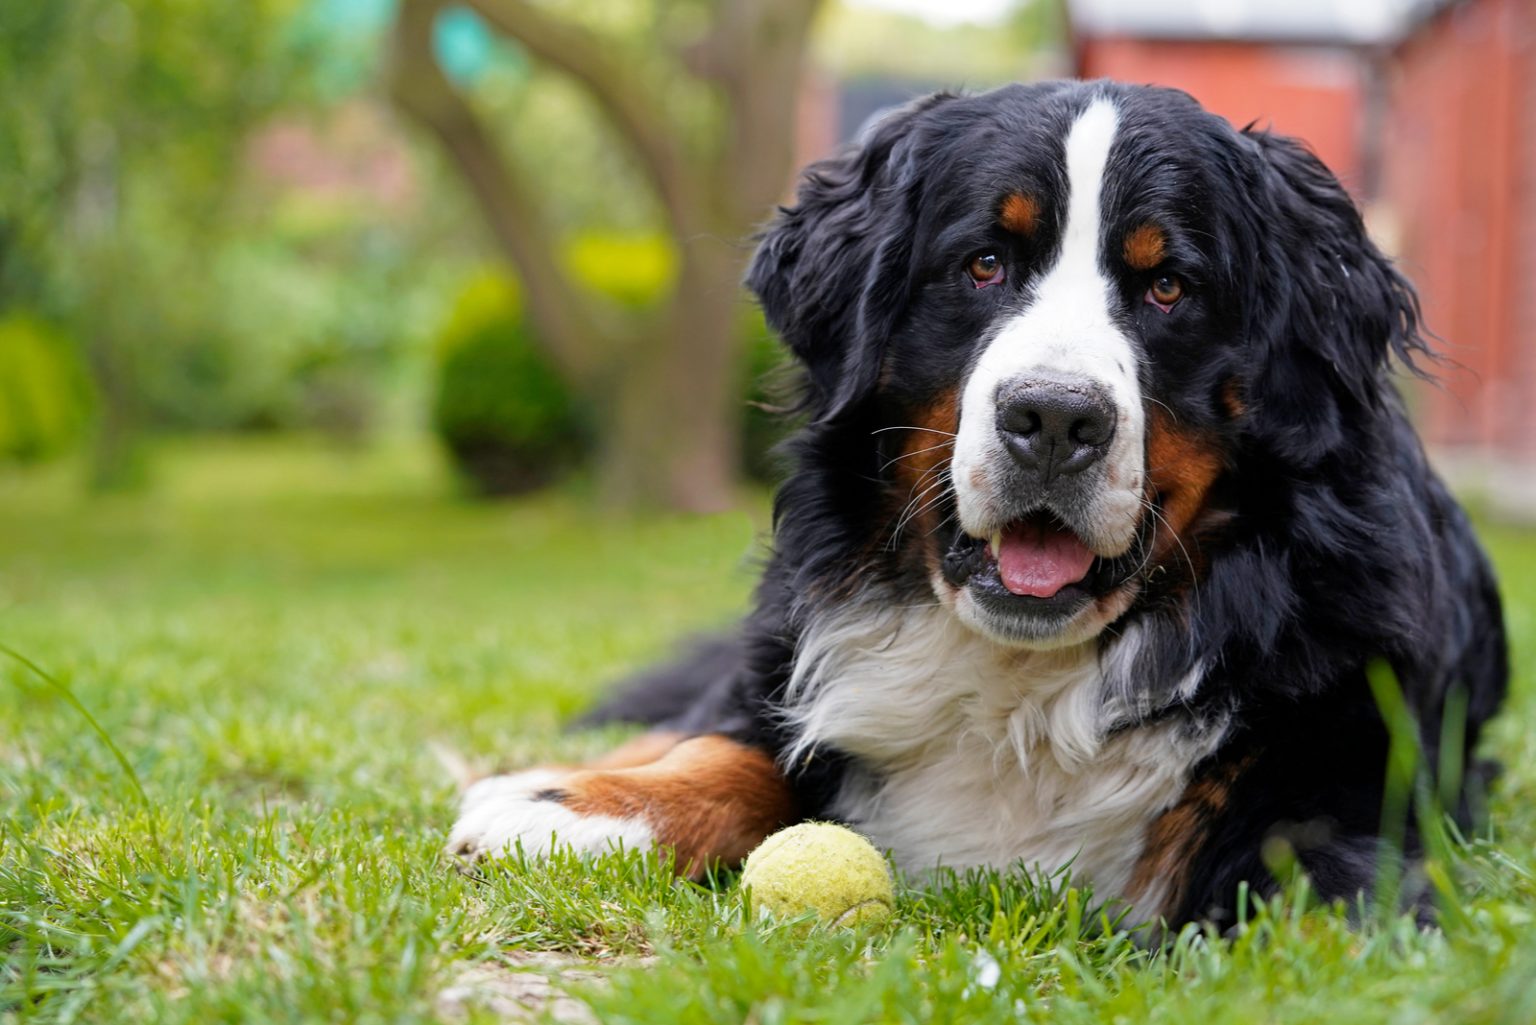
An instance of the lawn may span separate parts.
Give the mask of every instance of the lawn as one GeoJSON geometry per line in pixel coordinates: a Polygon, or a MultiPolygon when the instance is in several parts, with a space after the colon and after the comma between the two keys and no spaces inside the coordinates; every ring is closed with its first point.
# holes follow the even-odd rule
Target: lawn
{"type": "Polygon", "coordinates": [[[562,735],[559,725],[614,677],[745,608],[765,510],[700,519],[618,519],[597,513],[574,491],[496,507],[459,502],[428,451],[403,445],[356,453],[303,442],[225,441],[167,446],[153,492],[84,503],[65,468],[0,475],[0,639],[70,690],[111,743],[59,689],[15,661],[0,665],[0,1021],[102,1022],[539,1020],[540,1015],[622,1022],[964,1021],[1137,1022],[1536,1022],[1536,685],[1536,536],[1492,527],[1485,534],[1505,579],[1517,665],[1516,695],[1489,746],[1509,767],[1496,796],[1492,836],[1471,839],[1445,868],[1461,885],[1442,933],[1391,919],[1352,929],[1338,912],[1279,901],[1232,939],[1187,934],[1169,952],[1152,954],[1104,927],[1090,897],[1055,881],[980,874],[904,891],[893,928],[858,934],[746,922],[733,889],[677,883],[635,855],[497,868],[478,880],[458,873],[440,851],[455,795],[433,745],[511,765],[593,753],[617,735],[562,735]]]}

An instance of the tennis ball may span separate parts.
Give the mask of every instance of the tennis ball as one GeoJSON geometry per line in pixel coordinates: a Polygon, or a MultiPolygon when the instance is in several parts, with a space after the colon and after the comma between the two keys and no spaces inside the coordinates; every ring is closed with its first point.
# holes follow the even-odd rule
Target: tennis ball
{"type": "Polygon", "coordinates": [[[812,910],[824,921],[837,925],[875,924],[890,918],[894,901],[893,884],[885,859],[865,838],[846,828],[831,823],[809,822],[783,829],[764,840],[747,858],[739,883],[750,891],[752,905],[780,916],[797,916],[812,910]]]}

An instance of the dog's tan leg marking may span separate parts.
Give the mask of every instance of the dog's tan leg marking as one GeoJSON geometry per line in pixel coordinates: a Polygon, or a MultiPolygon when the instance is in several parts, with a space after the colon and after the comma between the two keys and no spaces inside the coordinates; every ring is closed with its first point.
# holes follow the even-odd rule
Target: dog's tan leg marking
{"type": "Polygon", "coordinates": [[[450,837],[449,850],[464,856],[498,856],[520,846],[526,856],[541,856],[561,846],[598,854],[621,844],[627,848],[657,846],[672,849],[677,872],[697,879],[716,863],[735,864],[773,830],[796,819],[792,792],[771,756],[760,749],[712,734],[678,742],[654,760],[621,768],[541,769],[482,780],[467,791],[460,817],[450,837]]]}

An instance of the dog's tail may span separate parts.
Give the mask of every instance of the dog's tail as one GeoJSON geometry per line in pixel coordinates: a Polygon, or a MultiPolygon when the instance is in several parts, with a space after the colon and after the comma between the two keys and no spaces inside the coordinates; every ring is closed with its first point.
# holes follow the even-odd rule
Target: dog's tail
{"type": "Polygon", "coordinates": [[[621,682],[610,697],[571,723],[571,728],[580,729],[611,723],[631,723],[689,731],[702,728],[697,724],[713,717],[712,711],[728,700],[731,684],[740,673],[745,659],[744,632],[738,627],[728,632],[696,638],[688,643],[678,659],[644,671],[621,682]]]}

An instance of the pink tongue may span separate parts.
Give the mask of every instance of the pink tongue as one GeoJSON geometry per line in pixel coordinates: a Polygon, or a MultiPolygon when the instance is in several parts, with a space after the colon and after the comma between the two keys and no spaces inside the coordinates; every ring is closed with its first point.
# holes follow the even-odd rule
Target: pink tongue
{"type": "Polygon", "coordinates": [[[1053,596],[1064,587],[1079,581],[1086,575],[1095,557],[1069,530],[1041,524],[1024,524],[1011,527],[1002,535],[1000,551],[996,553],[1001,580],[1006,588],[1014,594],[1046,598],[1053,596]]]}

